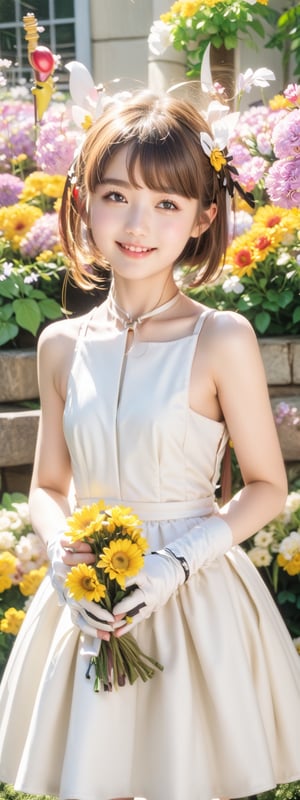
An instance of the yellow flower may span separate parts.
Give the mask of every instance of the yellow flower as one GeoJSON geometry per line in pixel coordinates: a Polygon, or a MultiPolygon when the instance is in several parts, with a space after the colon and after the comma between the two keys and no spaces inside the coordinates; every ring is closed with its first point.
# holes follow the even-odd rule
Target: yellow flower
{"type": "Polygon", "coordinates": [[[13,581],[12,579],[16,570],[17,560],[10,552],[6,551],[0,554],[0,592],[4,591],[11,588],[13,581]]]}
{"type": "Polygon", "coordinates": [[[93,123],[93,119],[91,115],[90,114],[86,114],[81,124],[81,126],[85,132],[89,130],[93,123]]]}
{"type": "Polygon", "coordinates": [[[129,533],[139,531],[141,530],[141,522],[137,516],[133,514],[131,508],[123,506],[116,506],[111,508],[107,508],[106,511],[116,527],[121,527],[125,529],[129,533]]]}
{"type": "Polygon", "coordinates": [[[78,601],[84,598],[90,601],[98,602],[103,599],[106,593],[106,587],[98,581],[97,575],[95,569],[90,565],[83,563],[72,568],[69,573],[66,579],[65,584],[69,590],[71,595],[78,601]]]}
{"type": "Polygon", "coordinates": [[[5,237],[12,245],[14,249],[18,249],[19,245],[21,241],[30,229],[36,220],[42,216],[42,210],[34,206],[29,206],[25,203],[20,203],[7,207],[2,207],[0,210],[0,229],[5,237]]]}
{"type": "Polygon", "coordinates": [[[26,596],[34,595],[46,574],[47,570],[47,566],[43,566],[38,569],[34,569],[24,575],[19,585],[21,593],[26,596]]]}
{"type": "Polygon", "coordinates": [[[26,154],[22,153],[10,159],[12,165],[15,166],[21,164],[25,161],[27,161],[28,157],[26,154]]]}
{"type": "Polygon", "coordinates": [[[20,198],[21,201],[26,202],[36,199],[40,195],[45,195],[49,197],[58,198],[62,196],[66,178],[62,175],[49,175],[46,173],[40,171],[36,171],[29,174],[24,181],[24,186],[20,198]]]}
{"type": "Polygon", "coordinates": [[[0,622],[0,630],[1,632],[13,635],[17,635],[18,632],[25,617],[25,612],[22,610],[18,610],[12,607],[7,609],[3,617],[0,622]]]}
{"type": "Polygon", "coordinates": [[[97,566],[109,574],[110,580],[116,580],[123,590],[125,587],[125,578],[136,575],[143,565],[143,556],[140,549],[137,544],[128,539],[118,539],[115,541],[111,541],[108,547],[103,547],[103,552],[97,564],[97,566]]]}
{"type": "Polygon", "coordinates": [[[217,148],[213,148],[210,155],[210,162],[213,168],[218,172],[219,172],[226,163],[226,159],[221,151],[217,148]]]}
{"type": "Polygon", "coordinates": [[[66,531],[66,535],[71,536],[74,542],[75,541],[88,538],[95,529],[95,523],[101,521],[101,516],[103,520],[105,516],[100,514],[105,508],[105,504],[102,500],[97,503],[95,503],[90,506],[84,506],[75,512],[72,516],[67,519],[68,529],[66,531]]]}
{"type": "Polygon", "coordinates": [[[250,231],[249,233],[236,237],[231,244],[226,253],[226,263],[231,265],[233,274],[237,275],[240,277],[245,274],[249,276],[251,275],[256,266],[254,249],[251,240],[250,231]]]}
{"type": "Polygon", "coordinates": [[[276,95],[271,99],[269,101],[269,106],[271,110],[278,110],[288,108],[292,108],[294,107],[292,103],[283,95],[276,95]]]}
{"type": "Polygon", "coordinates": [[[278,565],[282,567],[290,576],[294,576],[300,573],[300,552],[295,553],[291,559],[286,559],[281,552],[278,554],[277,559],[278,565]]]}
{"type": "Polygon", "coordinates": [[[265,205],[260,207],[257,211],[255,215],[255,224],[259,222],[263,226],[268,228],[268,230],[273,228],[281,223],[284,218],[288,216],[290,210],[279,207],[271,205],[265,205]]]}

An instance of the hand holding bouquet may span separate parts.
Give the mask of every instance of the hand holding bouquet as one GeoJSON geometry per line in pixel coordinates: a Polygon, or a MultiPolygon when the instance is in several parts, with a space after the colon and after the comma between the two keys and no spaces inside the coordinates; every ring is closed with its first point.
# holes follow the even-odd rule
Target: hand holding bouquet
{"type": "MultiPolygon", "coordinates": [[[[65,580],[65,586],[70,595],[77,601],[83,600],[96,603],[107,612],[111,613],[114,606],[135,589],[134,585],[126,590],[126,579],[135,576],[143,566],[144,556],[148,546],[146,539],[141,535],[141,522],[131,509],[121,506],[107,507],[102,500],[89,506],[84,506],[67,519],[68,527],[66,534],[70,540],[70,546],[80,542],[88,543],[95,556],[95,563],[91,565],[81,563],[71,568],[65,580]]],[[[131,685],[140,676],[144,682],[153,677],[155,669],[164,669],[159,663],[142,652],[133,636],[129,632],[117,638],[112,631],[109,640],[99,639],[99,652],[97,656],[92,656],[87,673],[88,679],[93,666],[95,670],[94,690],[99,691],[102,685],[107,692],[124,685],[127,679],[131,685]]],[[[91,626],[93,626],[93,615],[90,614],[91,626]]],[[[95,627],[95,639],[98,634],[95,627]]]]}

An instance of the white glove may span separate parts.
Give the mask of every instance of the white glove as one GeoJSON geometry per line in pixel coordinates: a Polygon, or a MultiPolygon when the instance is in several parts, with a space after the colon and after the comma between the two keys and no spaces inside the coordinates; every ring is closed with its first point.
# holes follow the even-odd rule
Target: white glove
{"type": "MultiPolygon", "coordinates": [[[[60,542],[59,536],[49,542],[47,549],[48,558],[50,563],[49,572],[51,582],[58,595],[59,601],[59,605],[68,605],[70,609],[73,623],[89,636],[96,637],[97,630],[112,632],[115,621],[113,615],[96,603],[83,599],[77,601],[73,598],[65,585],[65,580],[70,568],[63,562],[63,558],[65,551],[60,542]]],[[[64,532],[61,532],[62,537],[64,532]]]]}
{"type": "Polygon", "coordinates": [[[126,588],[136,585],[137,587],[130,595],[119,602],[113,609],[113,614],[131,618],[121,627],[121,636],[142,620],[147,618],[167,602],[176,589],[186,581],[188,577],[229,550],[233,543],[231,530],[225,521],[220,516],[213,516],[196,525],[182,537],[157,552],[145,556],[143,569],[136,576],[126,581],[126,588]]]}

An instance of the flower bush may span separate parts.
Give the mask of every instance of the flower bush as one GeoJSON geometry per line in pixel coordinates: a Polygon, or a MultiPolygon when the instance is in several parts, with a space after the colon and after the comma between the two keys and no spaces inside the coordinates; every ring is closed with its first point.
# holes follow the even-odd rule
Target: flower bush
{"type": "Polygon", "coordinates": [[[232,217],[231,240],[226,254],[223,274],[215,283],[203,288],[190,287],[189,293],[197,299],[220,309],[233,309],[239,311],[251,321],[259,336],[296,335],[300,333],[300,159],[299,149],[300,129],[300,86],[294,84],[288,86],[282,95],[274,97],[267,106],[255,106],[242,113],[234,134],[229,141],[228,150],[233,157],[232,164],[238,168],[240,182],[244,190],[254,193],[256,208],[252,216],[241,203],[232,217]]]}
{"type": "Polygon", "coordinates": [[[58,225],[58,212],[66,175],[78,144],[79,134],[72,122],[68,106],[63,99],[52,103],[39,125],[35,127],[33,100],[29,91],[24,85],[8,91],[4,72],[11,62],[0,61],[1,115],[0,152],[0,346],[19,346],[21,333],[27,332],[35,337],[45,322],[59,318],[62,314],[61,305],[61,283],[66,264],[59,242],[58,225]]]}
{"type": "Polygon", "coordinates": [[[0,507],[0,675],[1,675],[14,640],[24,619],[30,598],[33,596],[45,575],[47,570],[47,560],[46,551],[39,537],[33,533],[29,517],[27,497],[18,493],[12,494],[4,493],[0,507]]]}
{"type": "Polygon", "coordinates": [[[300,655],[300,519],[300,491],[291,491],[288,496],[284,511],[278,517],[248,540],[244,545],[249,557],[261,573],[275,600],[298,650],[300,655]]]}
{"type": "Polygon", "coordinates": [[[264,21],[274,24],[277,19],[278,13],[268,7],[268,0],[237,0],[233,3],[228,0],[192,0],[188,2],[182,1],[174,2],[169,11],[163,14],[152,25],[148,41],[150,48],[154,54],[159,54],[165,50],[167,46],[171,45],[177,50],[186,52],[187,76],[198,78],[204,53],[209,44],[218,49],[223,45],[228,51],[237,48],[240,38],[254,48],[253,32],[263,38],[265,34],[264,21]]]}

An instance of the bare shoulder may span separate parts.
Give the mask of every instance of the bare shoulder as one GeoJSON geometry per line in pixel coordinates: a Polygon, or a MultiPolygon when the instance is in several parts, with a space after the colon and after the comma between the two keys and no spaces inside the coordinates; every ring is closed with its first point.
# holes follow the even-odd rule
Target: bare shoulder
{"type": "Polygon", "coordinates": [[[245,347],[250,348],[254,347],[257,351],[258,346],[256,334],[250,322],[244,316],[233,311],[224,311],[212,310],[205,321],[203,332],[206,336],[209,343],[211,342],[212,346],[217,348],[223,353],[229,349],[237,353],[244,350],[245,347]]]}
{"type": "Polygon", "coordinates": [[[38,347],[38,367],[40,391],[54,384],[59,394],[64,398],[66,393],[66,388],[68,376],[71,368],[76,344],[81,327],[85,323],[86,315],[80,317],[56,321],[46,327],[39,338],[38,347]]]}
{"type": "Polygon", "coordinates": [[[79,317],[60,320],[50,324],[44,329],[39,338],[38,345],[38,350],[42,355],[45,353],[50,356],[53,350],[58,357],[58,352],[61,348],[73,350],[78,337],[81,327],[84,323],[87,315],[79,317]]]}

